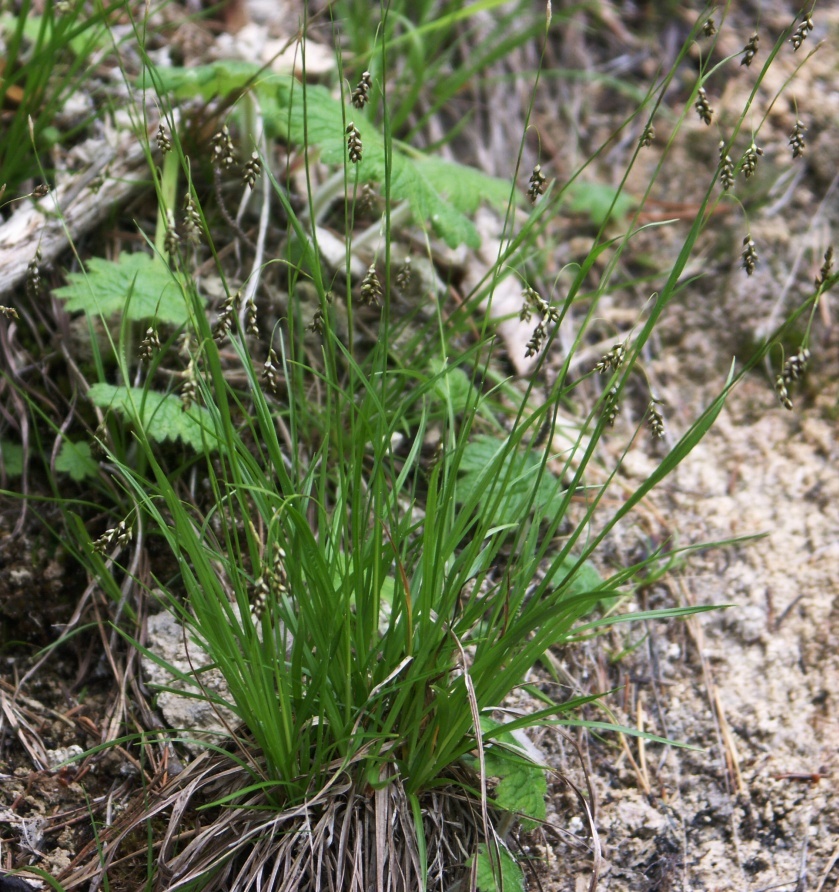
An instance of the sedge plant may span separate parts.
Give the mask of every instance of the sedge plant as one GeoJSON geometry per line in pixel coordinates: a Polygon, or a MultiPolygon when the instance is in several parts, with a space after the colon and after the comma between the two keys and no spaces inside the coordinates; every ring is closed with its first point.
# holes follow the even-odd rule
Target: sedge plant
{"type": "MultiPolygon", "coordinates": [[[[624,186],[614,193],[597,236],[566,293],[545,298],[525,280],[522,315],[536,323],[528,351],[542,358],[525,386],[499,374],[491,304],[506,272],[525,269],[552,215],[570,195],[534,171],[529,186],[536,209],[523,223],[509,185],[504,236],[496,263],[458,309],[450,312],[433,290],[414,301],[394,253],[403,209],[420,226],[430,211],[429,241],[468,242],[476,234],[466,218],[478,199],[457,194],[457,167],[420,157],[393,138],[385,76],[345,90],[340,102],[325,90],[246,66],[222,64],[194,74],[146,69],[140,81],[165,111],[169,159],[155,178],[163,209],[145,259],[92,267],[60,295],[105,323],[112,365],[99,361],[89,399],[120,422],[120,442],[100,431],[95,438],[125,516],[97,540],[68,506],[68,523],[89,567],[116,600],[133,583],[135,599],[171,612],[181,625],[193,672],[172,671],[173,688],[218,707],[221,731],[209,740],[181,727],[181,739],[204,744],[204,754],[101,837],[95,857],[62,879],[68,889],[109,874],[123,843],[143,821],[168,813],[169,825],[156,845],[157,881],[170,889],[428,889],[521,887],[521,874],[506,843],[504,814],[543,819],[542,774],[513,736],[528,725],[573,723],[586,698],[563,699],[517,721],[499,722],[497,711],[545,653],[628,617],[599,611],[672,556],[661,552],[604,578],[590,563],[607,536],[698,444],[722,409],[728,392],[817,301],[831,276],[722,388],[650,475],[613,510],[603,500],[622,461],[598,475],[598,449],[661,317],[685,286],[684,274],[719,192],[716,170],[681,248],[632,335],[603,356],[584,379],[604,375],[601,397],[586,408],[569,370],[621,257],[641,230],[637,215],[615,214],[624,186]],[[211,165],[217,181],[235,164],[231,133],[256,122],[264,132],[244,132],[244,187],[279,209],[288,224],[281,255],[259,265],[258,276],[276,265],[285,302],[275,319],[225,267],[218,244],[233,215],[211,216],[212,189],[199,198],[199,163],[186,153],[169,102],[190,92],[250,92],[213,140],[211,165]],[[193,269],[193,248],[177,235],[171,199],[179,176],[195,241],[202,239],[226,294],[212,317],[193,269]],[[580,306],[585,308],[569,353],[540,405],[534,395],[552,340],[580,306]],[[301,162],[308,191],[301,203],[290,198],[290,172],[271,165],[265,139],[278,139],[301,162]],[[356,240],[357,197],[370,179],[380,184],[383,211],[372,235],[356,240]],[[170,559],[142,575],[120,557],[134,530],[170,559]],[[108,329],[108,280],[128,274],[131,284],[121,326],[108,329]],[[344,225],[344,257],[327,256],[322,218],[344,225]],[[337,167],[338,199],[319,200],[321,164],[337,167]],[[489,786],[488,779],[523,771],[526,795],[489,786]],[[597,289],[585,290],[589,274],[600,257],[609,257],[597,289]],[[179,344],[181,373],[163,375],[179,344]],[[619,215],[628,225],[621,236],[606,231],[619,215]],[[575,407],[578,419],[568,426],[559,407],[575,407]],[[370,91],[382,116],[364,110],[370,91]],[[209,683],[211,670],[224,677],[223,689],[209,683]]],[[[628,165],[635,163],[678,68],[649,90],[624,126],[645,125],[628,165]]],[[[702,90],[715,72],[704,69],[673,130],[672,144],[686,115],[704,111],[702,90]]],[[[125,642],[159,664],[166,662],[132,630],[122,630],[125,642]]],[[[653,399],[647,418],[653,434],[661,434],[665,420],[653,399]]],[[[676,607],[631,618],[679,616],[696,609],[676,607]]],[[[392,64],[383,28],[380,70],[392,64]]],[[[699,19],[677,63],[708,20],[699,19]]]]}

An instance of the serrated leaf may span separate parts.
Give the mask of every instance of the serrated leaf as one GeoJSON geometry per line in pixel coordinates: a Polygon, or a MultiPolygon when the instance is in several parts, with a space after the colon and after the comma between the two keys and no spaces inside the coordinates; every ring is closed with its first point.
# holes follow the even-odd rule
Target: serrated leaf
{"type": "MultiPolygon", "coordinates": [[[[435,231],[452,248],[464,243],[472,247],[480,246],[480,238],[474,224],[463,214],[473,211],[483,199],[503,204],[509,199],[509,184],[468,167],[427,157],[407,150],[394,143],[391,158],[391,196],[397,200],[407,200],[416,221],[429,221],[435,231]]],[[[346,140],[343,107],[324,87],[317,85],[307,87],[305,103],[301,86],[280,85],[278,93],[280,106],[289,109],[287,119],[279,123],[287,128],[287,138],[294,143],[320,144],[322,160],[327,164],[342,165],[346,154],[346,140]]],[[[362,137],[363,157],[357,168],[359,181],[384,182],[386,165],[384,136],[372,122],[359,115],[353,119],[362,137]]]]}
{"type": "MultiPolygon", "coordinates": [[[[594,592],[604,588],[605,580],[590,561],[585,561],[576,571],[566,585],[566,592],[571,596],[590,592],[594,592]]],[[[560,578],[572,570],[579,558],[571,553],[564,557],[558,574],[560,578]]]]}
{"type": "Polygon", "coordinates": [[[571,200],[570,209],[576,213],[586,213],[594,226],[601,226],[611,218],[620,224],[637,203],[632,197],[610,185],[603,183],[599,183],[575,181],[566,188],[571,200]]]}
{"type": "Polygon", "coordinates": [[[23,447],[19,444],[14,443],[7,440],[0,440],[0,450],[2,454],[3,467],[8,478],[14,478],[19,477],[23,473],[24,453],[23,447]]]}
{"type": "Polygon", "coordinates": [[[87,478],[96,476],[98,472],[98,464],[92,457],[89,444],[85,442],[79,442],[75,443],[69,440],[65,440],[56,459],[55,466],[57,471],[68,474],[75,482],[80,482],[87,478]]]}
{"type": "Polygon", "coordinates": [[[484,506],[498,499],[498,485],[504,485],[503,497],[498,504],[494,521],[498,524],[517,523],[524,519],[523,515],[535,485],[536,491],[533,507],[535,511],[548,515],[561,509],[562,489],[557,478],[546,467],[539,476],[541,462],[538,456],[514,451],[508,452],[499,466],[498,455],[501,441],[489,436],[479,436],[466,445],[460,467],[461,476],[458,481],[458,501],[464,503],[477,493],[481,495],[477,505],[484,506]]]}
{"type": "Polygon", "coordinates": [[[497,805],[510,812],[529,816],[533,821],[521,820],[524,829],[531,829],[536,821],[543,821],[546,816],[547,781],[545,768],[534,762],[520,745],[513,733],[503,730],[504,726],[484,715],[480,721],[483,735],[491,734],[491,740],[484,749],[486,776],[500,778],[493,797],[497,805]]]}
{"type": "Polygon", "coordinates": [[[440,400],[445,403],[451,402],[452,410],[456,413],[465,412],[468,407],[475,405],[475,393],[469,378],[463,370],[456,366],[448,366],[444,359],[437,357],[433,357],[429,364],[432,372],[437,377],[433,385],[433,391],[440,400]]]}
{"type": "Polygon", "coordinates": [[[478,169],[455,163],[438,157],[426,155],[413,159],[413,165],[427,181],[435,183],[437,188],[456,208],[466,213],[472,213],[484,202],[503,207],[511,199],[511,190],[510,183],[504,180],[488,176],[478,169]]]}
{"type": "Polygon", "coordinates": [[[521,868],[510,852],[503,846],[499,846],[498,853],[499,857],[495,859],[495,872],[485,844],[481,843],[478,848],[477,859],[477,887],[480,892],[524,892],[524,880],[521,868]],[[497,875],[500,867],[500,876],[497,875]]]}
{"type": "Polygon", "coordinates": [[[210,415],[205,408],[193,404],[188,410],[184,410],[182,400],[176,394],[165,394],[154,391],[145,391],[141,388],[118,386],[102,383],[92,385],[87,396],[100,408],[113,410],[132,423],[139,417],[148,438],[158,443],[166,441],[181,441],[200,453],[205,448],[217,449],[217,439],[212,431],[210,415]]]}
{"type": "MultiPolygon", "coordinates": [[[[294,77],[264,72],[254,63],[239,61],[221,61],[194,69],[157,69],[153,79],[177,98],[200,96],[205,99],[232,94],[251,86],[259,98],[262,115],[268,136],[279,136],[296,145],[320,146],[322,159],[326,164],[343,165],[347,152],[345,126],[353,120],[362,135],[363,159],[356,167],[359,182],[385,182],[385,141],[381,130],[361,113],[346,108],[322,85],[301,86],[294,77]]],[[[483,200],[504,207],[510,198],[510,183],[486,175],[476,169],[426,156],[394,143],[391,158],[391,197],[396,200],[407,200],[416,222],[429,222],[436,233],[452,248],[464,243],[474,248],[480,246],[480,237],[474,225],[465,215],[473,212],[483,200]]]]}
{"type": "Polygon", "coordinates": [[[149,76],[145,71],[139,80],[139,86],[143,89],[160,89],[166,92],[172,92],[175,98],[180,99],[200,98],[207,101],[219,96],[225,96],[243,89],[257,77],[260,71],[260,66],[252,62],[230,59],[189,68],[167,67],[155,68],[153,74],[149,76]]]}
{"type": "Polygon", "coordinates": [[[531,829],[536,826],[535,822],[544,820],[546,815],[545,799],[547,792],[547,783],[544,769],[527,760],[524,754],[520,756],[498,746],[489,746],[485,752],[485,761],[487,776],[500,778],[493,797],[498,806],[507,811],[531,817],[533,821],[522,819],[521,823],[524,829],[531,829]]]}
{"type": "MultiPolygon", "coordinates": [[[[138,80],[138,86],[142,89],[153,89],[172,93],[175,98],[180,100],[200,98],[207,102],[216,97],[226,97],[253,86],[259,96],[262,115],[270,122],[275,121],[280,113],[276,100],[275,87],[281,77],[256,63],[243,60],[229,59],[191,68],[179,68],[167,67],[155,68],[152,76],[144,72],[138,80]]],[[[266,128],[267,136],[272,137],[280,135],[274,126],[266,128]]]]}
{"type": "Polygon", "coordinates": [[[87,274],[69,272],[67,285],[54,290],[54,294],[67,302],[67,309],[107,317],[119,312],[125,313],[130,320],[156,319],[179,326],[188,320],[188,308],[182,288],[166,265],[161,261],[142,253],[123,253],[116,262],[94,257],[87,262],[87,274]]]}

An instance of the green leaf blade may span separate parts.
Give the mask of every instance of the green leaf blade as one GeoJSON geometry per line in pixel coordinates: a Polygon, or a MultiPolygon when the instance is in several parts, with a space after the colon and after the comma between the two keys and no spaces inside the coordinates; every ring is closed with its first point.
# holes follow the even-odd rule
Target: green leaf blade
{"type": "Polygon", "coordinates": [[[81,482],[86,479],[95,477],[98,472],[98,465],[92,456],[90,446],[87,442],[76,442],[65,440],[55,462],[55,467],[57,471],[68,474],[76,482],[81,482]]]}
{"type": "Polygon", "coordinates": [[[68,273],[68,285],[55,289],[54,294],[65,301],[69,312],[81,311],[88,314],[107,318],[118,313],[125,313],[130,320],[139,321],[153,318],[165,323],[181,325],[188,321],[188,306],[181,284],[162,261],[142,253],[123,253],[116,262],[93,256],[87,263],[87,273],[68,273]]]}
{"type": "Polygon", "coordinates": [[[217,449],[217,439],[212,430],[210,413],[204,408],[193,404],[185,411],[181,398],[174,394],[165,394],[154,391],[144,391],[140,388],[110,385],[106,383],[97,383],[89,389],[88,396],[98,407],[115,411],[128,421],[136,424],[138,419],[149,439],[155,442],[180,441],[197,452],[206,448],[217,449]]]}

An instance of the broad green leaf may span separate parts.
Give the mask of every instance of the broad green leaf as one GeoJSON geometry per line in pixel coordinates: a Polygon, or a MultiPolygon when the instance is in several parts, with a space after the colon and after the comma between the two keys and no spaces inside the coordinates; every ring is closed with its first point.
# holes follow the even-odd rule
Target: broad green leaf
{"type": "MultiPolygon", "coordinates": [[[[71,23],[69,27],[56,27],[56,22],[52,19],[44,20],[44,16],[28,14],[23,24],[22,33],[34,47],[48,48],[54,52],[66,44],[70,47],[76,56],[87,56],[95,49],[108,46],[104,29],[96,28],[74,28],[71,23]],[[72,33],[74,37],[68,37],[72,33]]],[[[5,14],[0,16],[0,34],[4,39],[17,30],[19,17],[5,14]]]]}
{"type": "Polygon", "coordinates": [[[567,191],[571,200],[570,210],[576,213],[583,213],[588,214],[592,224],[599,227],[610,219],[621,223],[629,212],[634,208],[637,203],[635,199],[607,184],[601,183],[583,182],[578,180],[567,186],[567,191]]]}
{"type": "Polygon", "coordinates": [[[2,454],[3,467],[8,478],[14,478],[19,477],[23,472],[23,466],[24,452],[23,447],[19,444],[13,443],[7,440],[0,440],[0,451],[2,454]]]}
{"type": "Polygon", "coordinates": [[[424,155],[413,159],[413,165],[426,181],[436,184],[435,187],[459,210],[465,213],[472,213],[485,201],[497,206],[504,206],[511,198],[511,187],[508,181],[488,176],[480,170],[433,156],[424,155]]]}
{"type": "MultiPolygon", "coordinates": [[[[394,143],[391,159],[391,194],[395,200],[407,200],[417,223],[429,222],[451,248],[463,243],[473,247],[479,246],[480,238],[473,224],[464,214],[472,212],[483,199],[502,205],[510,198],[509,184],[462,165],[429,158],[394,143]]],[[[287,139],[296,143],[319,144],[325,164],[342,165],[346,155],[346,140],[343,107],[323,86],[307,86],[305,104],[301,87],[295,83],[281,85],[278,90],[279,106],[291,110],[277,125],[287,128],[287,139]]],[[[348,120],[352,120],[361,133],[364,157],[356,167],[359,182],[384,182],[386,165],[384,136],[374,124],[359,114],[354,116],[347,110],[348,120]]]]}
{"type": "MultiPolygon", "coordinates": [[[[301,86],[295,78],[263,71],[256,63],[229,60],[191,69],[156,69],[151,79],[141,79],[140,85],[160,84],[163,91],[173,92],[175,98],[227,96],[251,87],[258,97],[267,135],[278,136],[295,145],[319,146],[324,163],[337,166],[344,164],[347,152],[345,127],[353,121],[362,135],[363,159],[351,172],[361,182],[385,183],[386,165],[385,142],[381,129],[360,112],[345,106],[322,85],[301,86]]],[[[476,169],[424,155],[394,142],[391,158],[391,198],[408,202],[415,220],[420,224],[429,223],[451,248],[463,243],[478,248],[481,238],[468,216],[484,200],[504,208],[510,197],[510,183],[486,175],[476,169]]]]}
{"type": "Polygon", "coordinates": [[[95,476],[98,472],[98,463],[92,458],[89,444],[85,442],[74,442],[65,440],[56,459],[55,466],[57,471],[69,474],[74,481],[79,482],[87,478],[95,476]]]}
{"type": "MultiPolygon", "coordinates": [[[[546,804],[547,786],[545,769],[531,760],[511,732],[504,730],[504,726],[484,715],[481,720],[481,728],[484,735],[491,735],[492,742],[487,744],[484,751],[486,773],[488,777],[500,778],[493,797],[497,805],[507,811],[528,816],[535,821],[544,821],[546,814],[546,804]]],[[[529,830],[536,825],[532,821],[522,820],[522,826],[529,830]]]]}
{"type": "Polygon", "coordinates": [[[188,99],[199,98],[208,101],[218,96],[226,96],[244,89],[259,76],[260,66],[252,62],[231,59],[189,68],[165,67],[155,68],[153,74],[147,78],[146,72],[140,77],[139,87],[148,89],[160,86],[163,91],[172,93],[176,99],[188,99]]]}
{"type": "Polygon", "coordinates": [[[500,864],[495,864],[496,870],[500,866],[500,876],[496,876],[485,844],[481,843],[478,848],[477,861],[477,887],[480,892],[524,892],[524,880],[522,870],[510,852],[505,847],[500,846],[498,851],[500,864]]]}
{"type": "Polygon", "coordinates": [[[162,322],[178,325],[184,324],[188,318],[187,303],[181,286],[164,263],[143,253],[123,253],[116,262],[94,257],[87,262],[88,274],[68,273],[68,285],[54,290],[57,296],[67,301],[67,309],[107,317],[119,312],[126,313],[130,320],[157,319],[162,322]]]}
{"type": "Polygon", "coordinates": [[[535,821],[544,820],[546,815],[545,799],[547,792],[547,784],[544,769],[528,761],[524,755],[518,756],[498,746],[491,746],[486,749],[485,760],[487,776],[500,778],[493,797],[498,806],[508,811],[522,814],[534,819],[534,821],[522,820],[523,829],[531,829],[536,826],[535,821]]]}
{"type": "Polygon", "coordinates": [[[475,394],[470,379],[460,367],[448,365],[445,360],[435,356],[430,362],[430,367],[433,374],[438,376],[434,382],[433,391],[442,402],[446,403],[450,402],[454,413],[461,413],[466,411],[468,407],[475,405],[475,394]]]}
{"type": "Polygon", "coordinates": [[[503,486],[503,497],[499,503],[494,521],[498,524],[517,523],[521,521],[534,487],[536,491],[533,508],[544,514],[550,514],[554,509],[558,510],[562,500],[562,490],[557,478],[546,468],[539,475],[541,462],[536,455],[509,451],[498,468],[498,452],[502,442],[490,436],[479,436],[466,446],[460,466],[461,476],[458,481],[458,502],[467,502],[475,493],[480,493],[479,507],[494,502],[498,496],[498,486],[503,486]]]}
{"type": "Polygon", "coordinates": [[[159,443],[168,440],[175,441],[180,440],[198,452],[203,450],[205,442],[208,448],[217,448],[217,440],[210,425],[211,419],[206,409],[194,404],[186,411],[180,397],[174,394],[165,394],[133,387],[116,386],[100,382],[89,389],[88,396],[99,408],[116,410],[124,419],[134,423],[139,416],[148,439],[159,443]]]}
{"type": "Polygon", "coordinates": [[[216,97],[226,97],[240,92],[252,86],[259,96],[261,112],[269,125],[265,131],[270,138],[279,135],[275,122],[281,111],[276,100],[276,84],[283,78],[253,62],[231,59],[191,68],[156,68],[150,77],[145,71],[137,83],[141,89],[153,89],[172,93],[175,99],[182,100],[198,98],[209,101],[216,97]]]}
{"type": "MultiPolygon", "coordinates": [[[[604,586],[605,580],[590,561],[585,561],[577,570],[567,584],[565,591],[571,596],[601,590],[604,586]]],[[[579,560],[577,556],[570,554],[565,556],[557,575],[561,578],[570,571],[579,560]]]]}

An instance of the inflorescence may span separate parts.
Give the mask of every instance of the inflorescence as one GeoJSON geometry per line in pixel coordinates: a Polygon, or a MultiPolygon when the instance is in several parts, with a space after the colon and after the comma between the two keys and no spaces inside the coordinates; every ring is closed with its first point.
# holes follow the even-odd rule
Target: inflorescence
{"type": "Polygon", "coordinates": [[[759,37],[757,33],[754,33],[742,51],[744,55],[741,61],[741,65],[750,66],[757,53],[759,41],[759,37]]]}
{"type": "Polygon", "coordinates": [[[790,43],[792,43],[794,51],[798,50],[808,35],[808,32],[813,30],[813,23],[810,13],[805,13],[801,22],[790,39],[790,43]]]}
{"type": "Polygon", "coordinates": [[[697,94],[697,98],[695,102],[695,108],[701,120],[707,125],[711,124],[713,114],[713,110],[709,102],[705,89],[700,87],[697,94]]]}
{"type": "Polygon", "coordinates": [[[529,187],[527,193],[531,203],[535,203],[539,196],[544,194],[547,180],[541,170],[541,165],[537,164],[534,167],[529,180],[529,187]]]}
{"type": "Polygon", "coordinates": [[[798,381],[805,371],[810,358],[810,351],[802,346],[796,354],[785,362],[782,373],[776,376],[775,383],[775,390],[782,406],[786,409],[791,411],[794,407],[789,395],[789,388],[793,382],[798,381]]]}
{"type": "Polygon", "coordinates": [[[359,82],[356,86],[351,95],[351,101],[353,106],[358,109],[363,108],[369,101],[369,93],[372,84],[370,72],[364,71],[359,82]]]}

